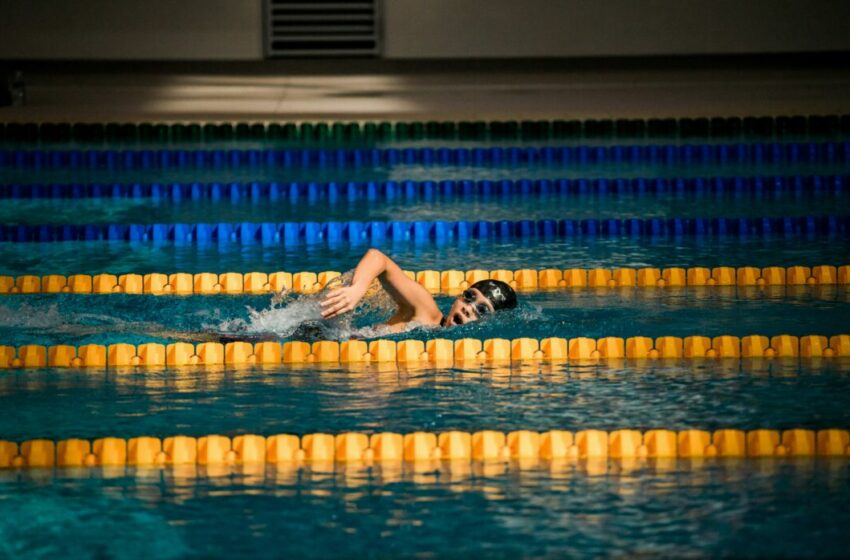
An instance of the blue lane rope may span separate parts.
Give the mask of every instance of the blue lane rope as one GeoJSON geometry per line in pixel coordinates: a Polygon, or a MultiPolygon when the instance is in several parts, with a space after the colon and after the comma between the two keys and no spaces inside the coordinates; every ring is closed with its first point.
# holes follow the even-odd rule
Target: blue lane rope
{"type": "Polygon", "coordinates": [[[623,237],[645,236],[670,237],[689,235],[700,236],[802,236],[819,235],[846,236],[850,231],[850,216],[828,216],[737,218],[679,218],[619,219],[484,221],[353,221],[264,223],[166,224],[8,225],[0,227],[0,242],[118,241],[173,243],[178,245],[199,244],[277,244],[290,245],[324,243],[379,243],[410,241],[442,244],[477,239],[537,238],[543,240],[580,236],[623,237]]]}
{"type": "Polygon", "coordinates": [[[404,165],[446,166],[561,165],[604,163],[694,164],[777,163],[841,163],[850,161],[850,142],[835,142],[724,144],[514,147],[367,149],[340,149],[154,150],[0,150],[0,168],[27,169],[149,169],[271,167],[291,168],[314,167],[374,167],[404,165]]]}
{"type": "Polygon", "coordinates": [[[850,176],[837,175],[789,176],[719,177],[691,178],[640,178],[479,180],[334,182],[322,183],[315,182],[181,183],[161,184],[157,183],[67,184],[0,184],[0,199],[26,199],[143,198],[181,200],[208,200],[237,202],[244,199],[298,200],[389,200],[451,198],[552,195],[658,194],[675,193],[717,194],[747,192],[758,194],[847,193],[850,176]]]}

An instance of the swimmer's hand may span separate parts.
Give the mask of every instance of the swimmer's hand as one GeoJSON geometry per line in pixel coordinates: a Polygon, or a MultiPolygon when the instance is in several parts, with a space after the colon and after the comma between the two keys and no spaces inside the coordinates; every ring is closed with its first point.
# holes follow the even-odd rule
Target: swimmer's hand
{"type": "Polygon", "coordinates": [[[323,319],[330,319],[352,310],[353,310],[363,297],[366,291],[361,285],[354,285],[354,286],[338,288],[329,293],[321,303],[323,319]]]}
{"type": "Polygon", "coordinates": [[[285,302],[289,295],[289,291],[285,288],[273,294],[271,301],[272,306],[279,305],[285,302]]]}

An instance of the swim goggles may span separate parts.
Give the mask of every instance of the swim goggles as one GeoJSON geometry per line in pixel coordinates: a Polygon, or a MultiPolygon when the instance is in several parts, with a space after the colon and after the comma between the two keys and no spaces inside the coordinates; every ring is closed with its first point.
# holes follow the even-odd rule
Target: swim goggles
{"type": "Polygon", "coordinates": [[[485,304],[477,301],[477,295],[472,289],[467,289],[462,292],[462,299],[464,302],[472,305],[475,312],[479,319],[491,311],[489,307],[485,304]]]}

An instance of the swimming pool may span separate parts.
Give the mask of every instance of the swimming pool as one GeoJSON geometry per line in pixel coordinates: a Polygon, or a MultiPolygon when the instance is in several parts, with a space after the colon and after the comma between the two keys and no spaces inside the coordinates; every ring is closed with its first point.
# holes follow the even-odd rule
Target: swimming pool
{"type": "Polygon", "coordinates": [[[837,556],[847,548],[850,400],[850,291],[846,116],[467,123],[310,123],[301,125],[5,124],[0,130],[0,404],[8,412],[0,421],[0,552],[10,555],[91,557],[327,556],[341,553],[374,556],[600,556],[634,554],[669,556],[837,556]],[[377,336],[367,327],[390,312],[381,297],[321,332],[330,341],[300,340],[293,324],[316,319],[317,294],[336,274],[348,271],[369,246],[379,246],[435,294],[441,309],[470,278],[502,277],[520,288],[521,307],[500,318],[446,330],[419,329],[393,336],[377,336]],[[275,332],[280,342],[218,345],[198,338],[203,332],[249,332],[257,325],[275,332]],[[283,304],[271,303],[272,287],[292,290],[283,304]]]}

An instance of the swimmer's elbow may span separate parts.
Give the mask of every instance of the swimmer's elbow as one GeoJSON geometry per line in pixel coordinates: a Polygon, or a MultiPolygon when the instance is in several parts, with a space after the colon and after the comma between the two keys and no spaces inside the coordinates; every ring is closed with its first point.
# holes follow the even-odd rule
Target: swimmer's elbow
{"type": "Polygon", "coordinates": [[[379,273],[382,277],[395,263],[389,257],[379,250],[374,248],[369,248],[363,258],[364,261],[373,262],[378,268],[380,272],[379,273]]]}
{"type": "Polygon", "coordinates": [[[379,250],[374,248],[369,248],[364,256],[364,257],[368,257],[377,258],[381,259],[385,261],[389,259],[384,253],[379,250]]]}

